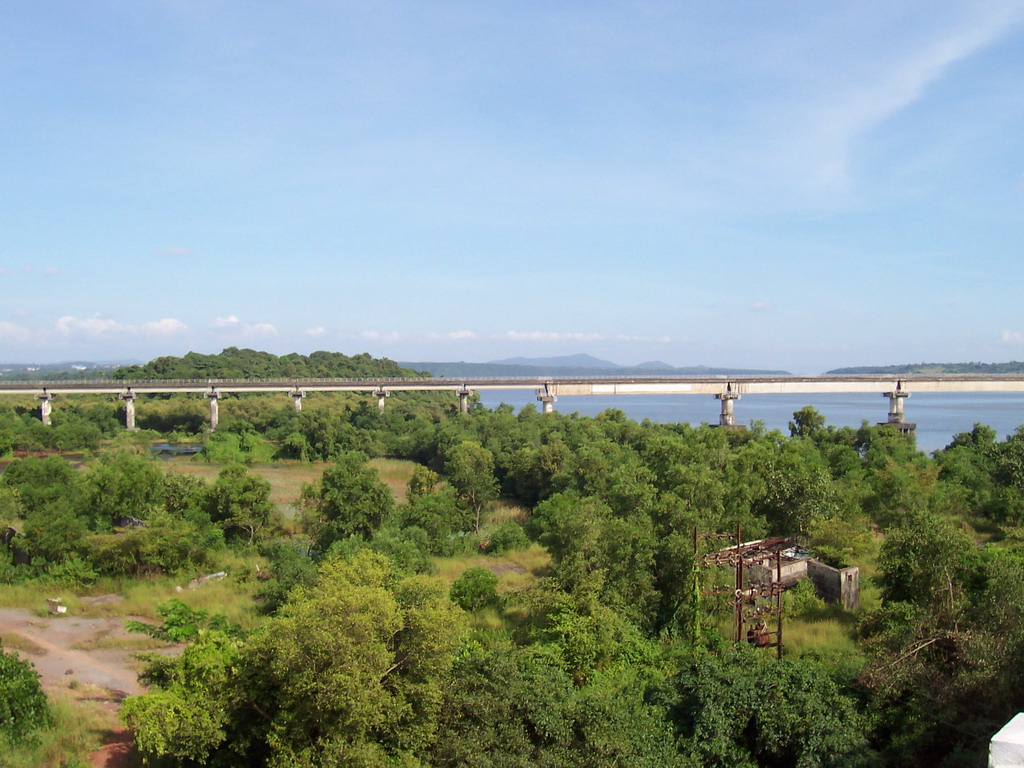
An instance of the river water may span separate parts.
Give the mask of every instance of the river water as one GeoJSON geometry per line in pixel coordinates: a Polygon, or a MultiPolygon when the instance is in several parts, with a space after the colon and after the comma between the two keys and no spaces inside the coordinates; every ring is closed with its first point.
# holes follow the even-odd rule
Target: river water
{"type": "MultiPolygon", "coordinates": [[[[971,429],[976,422],[995,428],[999,439],[1015,431],[1024,421],[1024,393],[913,393],[904,402],[906,421],[917,424],[916,437],[919,450],[930,452],[948,445],[954,435],[971,429]]],[[[748,425],[755,420],[761,420],[768,429],[779,429],[786,435],[794,412],[808,404],[824,415],[829,425],[859,427],[863,419],[873,424],[886,421],[889,399],[877,394],[852,393],[848,394],[815,394],[793,395],[769,394],[746,395],[734,402],[736,423],[748,425]]],[[[594,395],[590,396],[560,396],[554,406],[557,411],[592,417],[609,408],[621,409],[629,418],[639,421],[646,419],[660,423],[718,424],[721,403],[710,395],[594,395]]],[[[492,409],[504,401],[518,409],[528,404],[540,406],[532,390],[480,390],[481,403],[492,409]]]]}

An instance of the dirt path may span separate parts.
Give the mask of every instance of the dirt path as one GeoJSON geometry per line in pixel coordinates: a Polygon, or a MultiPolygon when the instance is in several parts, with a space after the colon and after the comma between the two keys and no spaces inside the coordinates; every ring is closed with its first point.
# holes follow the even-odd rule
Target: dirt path
{"type": "Polygon", "coordinates": [[[142,692],[134,667],[136,663],[131,652],[116,648],[98,648],[81,651],[80,646],[108,638],[131,637],[123,628],[123,618],[86,618],[74,616],[56,616],[41,618],[21,609],[1,608],[0,613],[0,632],[16,635],[27,643],[19,652],[32,661],[41,675],[43,684],[49,687],[66,686],[72,679],[108,690],[118,698],[142,692]]]}
{"type": "MultiPolygon", "coordinates": [[[[71,681],[98,687],[107,693],[95,699],[110,715],[110,731],[102,748],[90,756],[92,768],[119,768],[132,765],[132,735],[120,725],[117,715],[124,696],[138,694],[144,691],[137,679],[135,652],[112,646],[140,637],[124,631],[124,618],[89,618],[77,616],[56,616],[38,617],[23,609],[0,608],[0,632],[21,641],[15,649],[34,664],[40,674],[44,687],[51,690],[67,687],[71,681]]],[[[174,652],[170,649],[158,652],[174,652]]]]}

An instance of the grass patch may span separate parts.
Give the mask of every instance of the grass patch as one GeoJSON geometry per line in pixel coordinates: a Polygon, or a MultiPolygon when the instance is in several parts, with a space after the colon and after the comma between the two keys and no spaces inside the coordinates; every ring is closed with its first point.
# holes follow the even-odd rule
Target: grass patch
{"type": "Polygon", "coordinates": [[[378,458],[370,460],[369,464],[376,469],[380,478],[390,489],[397,502],[401,503],[405,498],[409,482],[417,465],[416,462],[405,460],[378,458]]]}
{"type": "Polygon", "coordinates": [[[89,651],[104,649],[113,649],[134,652],[147,651],[167,647],[168,643],[143,635],[123,635],[119,633],[104,633],[96,637],[74,643],[71,648],[76,650],[89,651]]]}
{"type": "Polygon", "coordinates": [[[499,500],[489,505],[487,513],[487,530],[496,528],[508,521],[514,521],[524,525],[527,520],[529,512],[527,508],[519,504],[509,501],[499,500]]]}
{"type": "Polygon", "coordinates": [[[63,765],[90,766],[90,753],[99,748],[106,736],[110,733],[113,722],[111,714],[95,701],[85,701],[68,692],[50,694],[51,711],[54,721],[52,726],[37,733],[37,743],[30,745],[22,745],[9,750],[0,757],[0,761],[5,768],[36,768],[63,765]]]}
{"type": "Polygon", "coordinates": [[[466,570],[471,567],[480,567],[493,571],[498,577],[497,593],[504,594],[521,589],[539,576],[545,574],[550,562],[550,554],[541,545],[534,543],[526,550],[510,552],[503,556],[491,556],[475,554],[467,554],[444,558],[434,558],[438,576],[451,584],[466,570]]]}
{"type": "Polygon", "coordinates": [[[38,616],[43,617],[49,615],[46,600],[58,597],[62,599],[70,614],[78,613],[81,606],[77,596],[68,589],[32,582],[18,584],[6,585],[0,591],[0,607],[24,609],[38,616]]]}
{"type": "Polygon", "coordinates": [[[34,642],[20,635],[6,632],[0,632],[0,645],[7,651],[15,650],[27,654],[39,656],[44,655],[49,651],[34,642]]]}

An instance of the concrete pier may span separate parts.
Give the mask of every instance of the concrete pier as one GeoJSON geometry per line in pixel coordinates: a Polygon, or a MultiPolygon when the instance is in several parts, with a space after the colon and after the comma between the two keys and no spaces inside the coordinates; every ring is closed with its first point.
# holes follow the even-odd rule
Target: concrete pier
{"type": "Polygon", "coordinates": [[[390,393],[386,390],[382,388],[378,388],[374,393],[377,398],[377,406],[379,411],[383,412],[385,409],[385,402],[390,393]]]}
{"type": "Polygon", "coordinates": [[[44,390],[41,394],[36,395],[40,402],[40,416],[42,424],[49,427],[51,423],[52,399],[53,395],[44,390]]]}
{"type": "Polygon", "coordinates": [[[468,399],[472,392],[469,388],[464,387],[456,391],[459,397],[459,412],[462,414],[468,414],[469,408],[468,399]]]}
{"type": "Polygon", "coordinates": [[[214,431],[217,427],[219,420],[219,402],[220,392],[214,389],[209,391],[206,393],[209,400],[210,408],[210,430],[214,431]]]}
{"type": "Polygon", "coordinates": [[[901,432],[905,434],[915,431],[917,424],[905,422],[904,399],[910,398],[910,393],[902,388],[901,383],[897,383],[897,390],[881,393],[889,399],[889,410],[886,422],[879,423],[880,426],[885,425],[895,426],[901,432]]]}
{"type": "Polygon", "coordinates": [[[294,407],[295,412],[298,413],[302,411],[302,400],[305,396],[305,392],[301,390],[296,390],[290,393],[293,399],[294,407]]]}
{"type": "Polygon", "coordinates": [[[125,405],[125,426],[128,431],[136,431],[136,420],[135,403],[136,395],[129,390],[121,395],[125,405]]]}
{"type": "Polygon", "coordinates": [[[715,394],[716,399],[721,400],[721,410],[719,422],[719,426],[730,428],[736,428],[736,424],[734,410],[734,401],[740,399],[740,394],[728,390],[725,392],[715,394]]]}
{"type": "Polygon", "coordinates": [[[557,399],[555,395],[547,393],[545,390],[538,390],[537,398],[542,404],[542,413],[553,413],[553,405],[557,399]]]}

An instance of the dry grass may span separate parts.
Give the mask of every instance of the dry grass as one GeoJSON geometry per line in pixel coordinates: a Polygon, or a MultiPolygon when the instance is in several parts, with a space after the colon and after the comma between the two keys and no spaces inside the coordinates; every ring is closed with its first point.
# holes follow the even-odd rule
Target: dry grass
{"type": "Polygon", "coordinates": [[[376,469],[382,481],[389,487],[397,502],[404,501],[409,481],[417,464],[413,461],[393,459],[378,458],[370,460],[369,464],[376,469]]]}
{"type": "Polygon", "coordinates": [[[34,642],[18,634],[4,632],[0,632],[0,645],[4,650],[9,651],[15,650],[25,654],[40,656],[45,655],[48,651],[34,642]]]}
{"type": "MultiPolygon", "coordinates": [[[[273,463],[249,465],[248,470],[268,481],[271,487],[270,499],[286,517],[295,515],[297,501],[304,485],[318,481],[329,462],[278,461],[273,463]]],[[[369,462],[399,502],[404,500],[408,483],[416,466],[415,462],[403,460],[377,458],[369,462]]],[[[225,465],[195,461],[186,457],[178,457],[166,461],[163,466],[167,470],[202,478],[208,482],[214,482],[225,465]]]]}
{"type": "Polygon", "coordinates": [[[137,652],[153,650],[160,648],[167,647],[168,643],[145,635],[125,635],[109,633],[104,633],[94,637],[74,643],[70,647],[75,650],[90,651],[104,649],[113,649],[132,652],[137,652]]]}
{"type": "Polygon", "coordinates": [[[90,753],[99,748],[114,724],[113,716],[102,704],[94,700],[99,693],[84,690],[50,692],[51,711],[54,725],[37,733],[37,743],[13,748],[0,756],[0,763],[6,768],[52,768],[63,765],[90,765],[90,753]]]}
{"type": "Polygon", "coordinates": [[[510,501],[500,500],[489,505],[486,513],[487,523],[487,528],[492,529],[496,528],[508,521],[514,521],[521,524],[525,523],[528,518],[529,513],[528,508],[510,501]]]}
{"type": "Polygon", "coordinates": [[[434,559],[438,576],[452,584],[467,568],[478,567],[492,570],[499,578],[497,589],[500,594],[512,592],[522,588],[545,572],[550,563],[550,555],[540,544],[532,544],[528,549],[516,552],[511,552],[501,557],[472,554],[434,559]]]}

